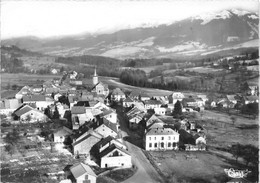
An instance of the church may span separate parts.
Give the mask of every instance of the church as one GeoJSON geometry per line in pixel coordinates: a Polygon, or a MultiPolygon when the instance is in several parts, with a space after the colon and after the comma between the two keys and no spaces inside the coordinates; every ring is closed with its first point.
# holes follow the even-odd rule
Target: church
{"type": "Polygon", "coordinates": [[[98,81],[98,76],[96,71],[96,67],[94,72],[93,79],[93,87],[91,91],[92,92],[96,93],[98,95],[104,95],[106,98],[109,94],[108,84],[107,86],[107,84],[103,84],[103,83],[98,81]]]}

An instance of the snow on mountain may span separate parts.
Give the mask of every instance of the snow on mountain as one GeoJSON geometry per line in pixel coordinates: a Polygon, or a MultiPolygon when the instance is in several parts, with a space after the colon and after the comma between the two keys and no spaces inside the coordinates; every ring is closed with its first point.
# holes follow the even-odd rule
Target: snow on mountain
{"type": "Polygon", "coordinates": [[[215,19],[226,19],[230,17],[231,16],[230,11],[226,10],[225,10],[223,11],[222,11],[216,14],[217,13],[206,13],[201,15],[195,16],[197,17],[192,17],[192,20],[201,20],[204,21],[200,24],[204,25],[210,22],[215,19]]]}
{"type": "MultiPolygon", "coordinates": [[[[258,14],[242,10],[231,9],[218,12],[207,13],[169,24],[162,23],[157,25],[147,23],[135,28],[131,27],[126,29],[122,29],[116,32],[92,35],[85,35],[66,37],[55,39],[43,39],[21,38],[6,40],[2,41],[1,45],[15,45],[21,48],[57,56],[99,55],[117,58],[147,58],[180,55],[178,54],[189,55],[193,55],[212,52],[212,53],[216,50],[224,49],[233,45],[241,44],[250,41],[258,40],[259,36],[258,29],[259,25],[258,14]]],[[[241,48],[237,46],[236,48],[241,48]]]]}
{"type": "Polygon", "coordinates": [[[248,15],[249,18],[254,19],[258,19],[258,15],[257,17],[256,15],[244,10],[230,9],[232,10],[224,10],[217,13],[212,13],[214,12],[209,13],[205,13],[191,18],[193,19],[191,20],[200,20],[204,21],[200,24],[203,25],[204,25],[212,21],[212,20],[221,19],[226,19],[231,17],[233,13],[235,15],[236,15],[240,17],[243,16],[248,15]]]}
{"type": "Polygon", "coordinates": [[[187,42],[186,42],[182,44],[169,48],[161,47],[157,47],[157,49],[161,52],[173,52],[188,51],[192,51],[200,49],[203,49],[207,47],[207,45],[206,44],[202,44],[199,42],[195,42],[189,41],[187,42]]]}

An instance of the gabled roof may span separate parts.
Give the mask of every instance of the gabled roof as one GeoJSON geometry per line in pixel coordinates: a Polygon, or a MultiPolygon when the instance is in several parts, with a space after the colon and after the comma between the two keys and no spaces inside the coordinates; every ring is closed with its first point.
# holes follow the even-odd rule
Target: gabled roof
{"type": "Polygon", "coordinates": [[[98,138],[96,139],[100,139],[103,137],[101,136],[100,138],[95,135],[94,135],[90,133],[83,138],[73,143],[72,145],[75,146],[86,140],[91,137],[98,138]]]}
{"type": "Polygon", "coordinates": [[[74,165],[75,166],[70,167],[70,170],[73,175],[76,179],[81,176],[85,174],[87,174],[91,175],[95,177],[97,177],[97,176],[89,166],[85,164],[81,163],[78,163],[74,165]]]}
{"type": "Polygon", "coordinates": [[[35,102],[40,101],[46,101],[46,97],[43,95],[31,95],[27,96],[23,96],[23,102],[34,102],[37,101],[35,102]]]}
{"type": "Polygon", "coordinates": [[[108,110],[104,110],[102,114],[101,113],[100,117],[103,117],[113,113],[114,113],[116,112],[111,109],[108,110]]]}
{"type": "Polygon", "coordinates": [[[97,143],[94,145],[99,148],[102,147],[114,139],[112,136],[107,136],[106,138],[102,139],[97,143]]]}
{"type": "Polygon", "coordinates": [[[73,106],[71,109],[71,114],[84,114],[86,111],[85,107],[83,106],[73,106]]]}
{"type": "Polygon", "coordinates": [[[244,96],[244,99],[247,101],[254,101],[259,100],[259,97],[257,96],[244,96]]]}
{"type": "Polygon", "coordinates": [[[19,107],[21,108],[17,108],[19,109],[15,111],[14,114],[19,117],[24,114],[34,109],[34,108],[28,105],[24,105],[24,106],[19,107]]]}
{"type": "Polygon", "coordinates": [[[103,120],[103,125],[107,126],[109,128],[115,132],[117,133],[117,125],[116,124],[111,122],[105,118],[101,119],[103,120]]]}
{"type": "Polygon", "coordinates": [[[123,91],[119,88],[117,88],[113,90],[111,94],[114,95],[125,95],[123,91]]]}
{"type": "Polygon", "coordinates": [[[98,82],[97,84],[93,86],[92,90],[96,88],[98,85],[102,85],[104,88],[105,89],[109,90],[108,89],[108,85],[106,84],[101,83],[103,82],[98,82]]]}
{"type": "Polygon", "coordinates": [[[110,146],[100,153],[99,157],[101,157],[101,158],[108,154],[116,149],[130,156],[131,156],[128,151],[122,148],[121,148],[114,144],[111,144],[110,146]]]}
{"type": "Polygon", "coordinates": [[[122,101],[124,102],[135,102],[129,97],[128,97],[124,100],[122,101]]]}
{"type": "Polygon", "coordinates": [[[193,98],[183,98],[182,102],[187,102],[185,103],[190,102],[195,102],[197,101],[193,98]]]}
{"type": "Polygon", "coordinates": [[[68,128],[64,126],[62,127],[57,130],[55,130],[57,131],[53,134],[57,136],[62,136],[71,135],[73,133],[72,130],[71,130],[68,128]]]}
{"type": "Polygon", "coordinates": [[[145,103],[143,104],[148,105],[160,105],[163,103],[161,101],[157,100],[148,100],[143,102],[145,103]]]}

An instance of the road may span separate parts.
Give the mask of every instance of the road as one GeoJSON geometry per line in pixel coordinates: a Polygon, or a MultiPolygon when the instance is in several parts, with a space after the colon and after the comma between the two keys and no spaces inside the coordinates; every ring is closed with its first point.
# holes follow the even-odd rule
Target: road
{"type": "MultiPolygon", "coordinates": [[[[125,141],[125,143],[132,157],[132,161],[135,166],[137,166],[137,171],[132,177],[122,182],[125,183],[137,183],[135,182],[142,183],[154,183],[163,182],[163,180],[158,173],[150,163],[149,161],[143,153],[141,149],[137,146],[127,141],[125,141]]],[[[123,116],[122,108],[118,107],[117,110],[118,118],[120,122],[120,134],[122,138],[125,137],[132,135],[130,134],[123,116]]]]}

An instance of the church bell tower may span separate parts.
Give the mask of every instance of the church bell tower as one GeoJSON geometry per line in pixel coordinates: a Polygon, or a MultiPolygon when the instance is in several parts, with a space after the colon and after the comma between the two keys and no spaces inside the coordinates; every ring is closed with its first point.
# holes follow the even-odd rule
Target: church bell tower
{"type": "Polygon", "coordinates": [[[98,77],[96,71],[96,66],[95,69],[93,77],[93,85],[99,84],[98,83],[98,77]]]}

